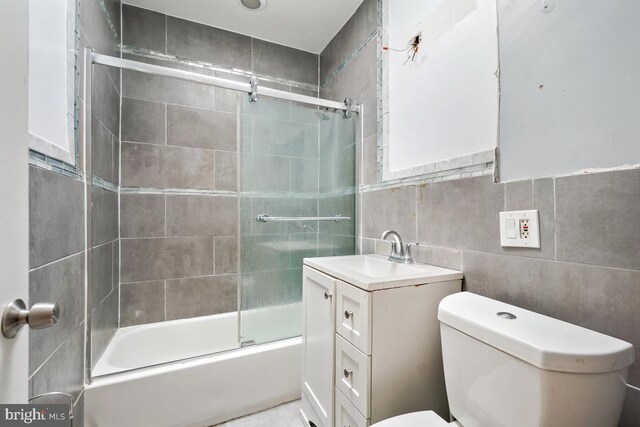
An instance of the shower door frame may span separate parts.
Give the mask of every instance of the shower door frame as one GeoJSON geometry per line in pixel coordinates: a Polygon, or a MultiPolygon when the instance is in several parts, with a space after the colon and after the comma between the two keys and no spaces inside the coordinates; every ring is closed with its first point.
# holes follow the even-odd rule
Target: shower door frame
{"type": "Polygon", "coordinates": [[[234,90],[249,94],[254,102],[258,102],[258,96],[263,96],[343,111],[347,114],[359,112],[361,107],[348,98],[343,102],[333,101],[266,87],[259,86],[257,77],[252,76],[249,82],[245,83],[227,79],[166,67],[95,53],[91,49],[87,48],[92,65],[99,65],[126,70],[134,71],[156,76],[191,82],[216,87],[234,90]]]}
{"type": "MultiPolygon", "coordinates": [[[[260,87],[257,76],[252,76],[247,83],[161,66],[95,53],[91,47],[86,47],[83,52],[84,74],[82,86],[85,97],[83,112],[83,134],[84,148],[83,152],[85,207],[85,244],[87,249],[85,256],[85,315],[87,314],[88,304],[92,296],[92,287],[90,270],[92,263],[91,254],[92,228],[91,221],[92,215],[91,196],[93,183],[92,166],[92,102],[93,76],[94,64],[122,70],[128,70],[155,76],[233,90],[246,93],[250,98],[252,102],[259,102],[259,96],[301,103],[343,112],[346,118],[351,118],[354,113],[359,116],[359,126],[362,127],[362,115],[363,105],[354,103],[349,97],[342,102],[324,99],[266,87],[260,87]]],[[[85,334],[86,332],[85,346],[85,382],[90,385],[93,381],[92,370],[92,349],[91,316],[86,316],[85,334]]],[[[358,225],[359,209],[359,198],[356,191],[356,205],[354,219],[358,225]]],[[[359,167],[360,162],[356,160],[355,170],[356,176],[356,188],[358,187],[360,174],[359,167]]],[[[356,139],[356,159],[361,158],[360,145],[356,139]]],[[[356,226],[355,247],[357,252],[358,246],[359,226],[356,226]]]]}

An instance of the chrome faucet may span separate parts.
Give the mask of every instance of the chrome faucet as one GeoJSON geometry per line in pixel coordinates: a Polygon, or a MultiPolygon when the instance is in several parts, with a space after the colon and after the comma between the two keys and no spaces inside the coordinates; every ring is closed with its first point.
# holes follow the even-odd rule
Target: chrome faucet
{"type": "Polygon", "coordinates": [[[389,261],[403,263],[413,263],[413,259],[411,257],[409,251],[409,258],[408,258],[405,250],[405,246],[399,233],[393,230],[387,230],[382,233],[381,239],[386,240],[390,240],[387,238],[391,237],[391,253],[388,259],[389,261]]]}
{"type": "Polygon", "coordinates": [[[413,264],[414,262],[411,251],[411,246],[426,246],[422,243],[412,242],[407,244],[403,243],[402,239],[398,232],[392,230],[388,230],[382,233],[381,239],[385,240],[389,240],[388,237],[392,237],[391,244],[391,253],[388,259],[389,261],[407,264],[413,264]]]}

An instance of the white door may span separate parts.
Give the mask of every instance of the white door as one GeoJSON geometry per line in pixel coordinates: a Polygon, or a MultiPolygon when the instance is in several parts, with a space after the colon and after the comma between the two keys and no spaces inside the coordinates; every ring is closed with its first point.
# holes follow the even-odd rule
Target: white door
{"type": "Polygon", "coordinates": [[[303,276],[303,305],[304,309],[303,332],[303,367],[302,390],[302,416],[310,427],[329,427],[333,426],[334,392],[334,387],[335,305],[335,292],[336,280],[315,270],[305,266],[303,276]]]}
{"type": "MultiPolygon", "coordinates": [[[[28,1],[0,0],[0,75],[0,295],[0,315],[8,303],[19,298],[28,303],[28,158],[27,119],[28,33],[28,1]]],[[[12,339],[4,338],[0,333],[0,403],[26,403],[28,398],[28,326],[12,339]]]]}

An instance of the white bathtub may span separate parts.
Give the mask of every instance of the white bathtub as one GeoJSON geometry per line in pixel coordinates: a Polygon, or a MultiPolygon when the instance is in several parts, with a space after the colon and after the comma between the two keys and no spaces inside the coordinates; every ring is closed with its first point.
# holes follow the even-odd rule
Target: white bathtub
{"type": "MultiPolygon", "coordinates": [[[[90,427],[148,427],[209,426],[300,398],[301,368],[301,337],[237,349],[237,314],[228,314],[124,328],[119,329],[94,370],[94,375],[113,374],[96,378],[85,390],[85,426],[90,427]],[[222,350],[217,354],[200,356],[222,350]],[[156,364],[157,366],[135,369],[156,364]]],[[[291,314],[300,312],[297,306],[291,314]]]]}
{"type": "Polygon", "coordinates": [[[223,314],[120,328],[116,333],[91,373],[96,377],[160,364],[239,348],[238,335],[238,318],[237,311],[223,314]]]}

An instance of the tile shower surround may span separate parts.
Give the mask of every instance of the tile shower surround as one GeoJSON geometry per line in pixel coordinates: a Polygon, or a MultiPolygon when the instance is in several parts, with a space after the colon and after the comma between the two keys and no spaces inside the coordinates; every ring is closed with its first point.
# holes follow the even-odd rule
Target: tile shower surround
{"type": "MultiPolygon", "coordinates": [[[[389,243],[378,240],[383,230],[397,229],[406,241],[421,241],[429,246],[414,248],[414,256],[418,261],[465,271],[464,289],[567,321],[626,340],[636,347],[636,359],[640,361],[640,318],[637,313],[640,302],[640,241],[635,237],[640,231],[640,223],[635,220],[640,214],[640,169],[607,172],[493,184],[491,177],[479,177],[429,184],[388,187],[378,179],[380,153],[377,146],[377,124],[373,116],[365,114],[363,137],[360,141],[359,161],[360,197],[360,253],[389,254],[389,243]],[[498,217],[499,210],[539,209],[541,225],[541,249],[501,248],[499,240],[498,217]]],[[[378,111],[376,91],[377,36],[363,47],[367,32],[376,30],[377,0],[366,0],[321,54],[321,97],[340,99],[346,96],[358,96],[357,101],[364,104],[365,112],[378,111]]],[[[620,427],[631,427],[640,424],[640,392],[628,389],[620,427]]],[[[631,367],[629,381],[640,386],[640,362],[631,367]]]]}
{"type": "MultiPolygon", "coordinates": [[[[122,192],[120,200],[120,231],[122,254],[120,308],[120,326],[126,326],[233,311],[237,310],[238,252],[238,169],[238,130],[246,138],[255,134],[253,154],[246,154],[246,161],[268,162],[274,174],[271,180],[260,180],[262,190],[305,191],[309,188],[291,189],[299,182],[292,178],[289,168],[304,167],[305,153],[283,153],[269,152],[258,136],[277,130],[270,138],[279,138],[303,146],[312,139],[317,147],[317,118],[301,115],[286,102],[263,102],[257,106],[253,125],[255,132],[243,121],[238,122],[238,93],[232,91],[125,71],[122,75],[122,192]],[[296,133],[299,128],[308,129],[309,135],[296,133]],[[286,162],[287,168],[278,166],[276,162],[286,162]]],[[[205,68],[194,69],[185,64],[161,60],[157,53],[198,62],[210,63],[221,69],[234,68],[272,77],[279,81],[292,81],[292,87],[262,80],[261,84],[317,97],[317,92],[305,88],[318,86],[318,55],[274,44],[128,5],[123,5],[123,42],[128,52],[145,51],[145,55],[125,53],[124,58],[185,69],[245,81],[245,77],[205,68]]]]}

